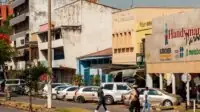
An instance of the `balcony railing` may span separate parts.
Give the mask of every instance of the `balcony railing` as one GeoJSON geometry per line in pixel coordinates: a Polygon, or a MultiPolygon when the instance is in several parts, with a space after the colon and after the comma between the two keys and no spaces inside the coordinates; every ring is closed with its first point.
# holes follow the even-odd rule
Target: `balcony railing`
{"type": "Polygon", "coordinates": [[[13,9],[25,3],[27,1],[25,0],[15,0],[15,1],[10,4],[12,5],[10,5],[12,9],[13,9]]]}
{"type": "Polygon", "coordinates": [[[21,22],[25,21],[29,14],[27,13],[23,13],[25,14],[22,14],[10,20],[10,26],[13,26],[21,22]]]}

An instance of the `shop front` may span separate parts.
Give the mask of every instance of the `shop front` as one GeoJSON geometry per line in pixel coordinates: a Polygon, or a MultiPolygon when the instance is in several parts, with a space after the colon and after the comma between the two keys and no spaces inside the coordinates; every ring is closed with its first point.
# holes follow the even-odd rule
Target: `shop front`
{"type": "Polygon", "coordinates": [[[147,72],[146,79],[146,85],[150,87],[158,87],[174,94],[178,94],[185,97],[185,89],[189,87],[190,89],[190,98],[196,98],[197,88],[200,84],[200,67],[199,69],[200,63],[200,24],[199,20],[200,10],[193,10],[195,11],[174,14],[169,16],[164,16],[153,20],[152,31],[152,35],[147,37],[145,45],[145,51],[147,72]],[[187,76],[187,85],[183,78],[184,76],[187,76]]]}

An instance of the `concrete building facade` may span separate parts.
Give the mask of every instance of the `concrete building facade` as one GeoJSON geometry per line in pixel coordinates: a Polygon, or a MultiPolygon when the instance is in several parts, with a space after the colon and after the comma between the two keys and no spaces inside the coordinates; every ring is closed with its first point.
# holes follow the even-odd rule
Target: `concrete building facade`
{"type": "Polygon", "coordinates": [[[191,97],[195,99],[194,93],[195,95],[195,89],[200,83],[200,68],[199,70],[200,62],[200,50],[199,45],[200,37],[199,39],[200,31],[200,26],[199,22],[200,9],[189,11],[190,12],[179,13],[163,17],[160,17],[153,20],[153,26],[152,24],[153,31],[152,35],[147,37],[146,42],[145,52],[146,56],[147,68],[147,85],[150,87],[160,87],[161,89],[165,88],[165,89],[169,88],[169,91],[175,94],[181,94],[185,89],[190,87],[191,97]],[[182,80],[183,74],[191,74],[185,78],[191,80],[190,82],[187,82],[187,86],[182,80]],[[157,76],[157,80],[153,80],[155,76],[157,76]]]}
{"type": "MultiPolygon", "coordinates": [[[[77,62],[77,58],[81,56],[102,50],[108,48],[112,47],[112,13],[118,10],[114,8],[107,6],[102,5],[97,3],[84,0],[75,0],[77,1],[66,2],[66,4],[60,5],[55,6],[52,13],[54,16],[52,20],[55,32],[52,43],[53,49],[53,56],[60,54],[59,60],[54,58],[53,63],[54,73],[57,77],[57,82],[70,82],[73,74],[74,75],[77,73],[76,70],[79,65],[77,62]],[[57,35],[56,32],[60,32],[57,35]],[[58,51],[60,53],[54,53],[58,51]]],[[[45,55],[47,55],[47,41],[45,40],[46,36],[39,34],[47,32],[45,31],[39,31],[38,39],[39,53],[39,61],[43,63],[43,64],[47,63],[47,59],[45,55]]],[[[41,24],[41,28],[44,27],[46,26],[41,24]]]]}
{"type": "Polygon", "coordinates": [[[120,11],[115,13],[113,13],[113,21],[112,25],[113,29],[112,34],[112,40],[113,56],[112,58],[113,64],[133,65],[137,65],[137,55],[140,55],[143,51],[142,44],[142,40],[148,35],[152,34],[152,19],[160,16],[164,16],[179,12],[190,10],[192,9],[187,8],[169,8],[151,7],[147,7],[145,8],[141,7],[120,11]]]}

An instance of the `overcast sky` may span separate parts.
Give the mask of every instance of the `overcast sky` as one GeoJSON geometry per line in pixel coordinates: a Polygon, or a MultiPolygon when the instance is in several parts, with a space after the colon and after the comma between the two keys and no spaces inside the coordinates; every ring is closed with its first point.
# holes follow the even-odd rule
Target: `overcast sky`
{"type": "Polygon", "coordinates": [[[101,3],[111,6],[119,8],[130,8],[132,3],[132,1],[133,1],[133,6],[142,7],[149,7],[147,6],[152,7],[200,7],[200,0],[105,0],[100,0],[100,4],[101,3]]]}

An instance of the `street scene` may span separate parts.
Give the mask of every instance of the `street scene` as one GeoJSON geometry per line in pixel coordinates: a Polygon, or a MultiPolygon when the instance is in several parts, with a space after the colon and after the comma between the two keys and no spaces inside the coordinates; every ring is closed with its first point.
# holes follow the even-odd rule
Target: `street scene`
{"type": "Polygon", "coordinates": [[[157,0],[0,0],[0,112],[200,112],[200,67],[200,1],[194,0],[169,0],[165,1],[157,0]]]}

